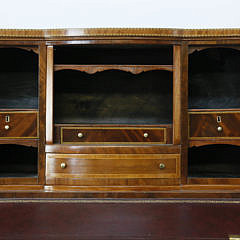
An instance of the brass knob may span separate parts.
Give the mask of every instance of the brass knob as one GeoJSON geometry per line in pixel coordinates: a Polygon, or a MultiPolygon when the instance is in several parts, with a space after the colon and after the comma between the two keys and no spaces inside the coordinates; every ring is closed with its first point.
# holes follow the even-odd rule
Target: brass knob
{"type": "Polygon", "coordinates": [[[66,163],[62,162],[60,165],[61,168],[64,169],[68,166],[67,165],[66,163]]]}
{"type": "Polygon", "coordinates": [[[218,132],[222,132],[223,128],[220,126],[218,126],[217,129],[218,132]]]}
{"type": "Polygon", "coordinates": [[[83,132],[82,134],[81,132],[76,135],[80,138],[84,137],[83,136],[83,132]]]}
{"type": "Polygon", "coordinates": [[[7,130],[11,127],[9,125],[5,125],[4,129],[5,127],[5,130],[7,130]]]}
{"type": "Polygon", "coordinates": [[[160,169],[164,169],[165,168],[165,164],[164,163],[160,163],[159,166],[160,169]]]}
{"type": "Polygon", "coordinates": [[[148,137],[148,133],[144,133],[143,135],[146,139],[148,137]]]}

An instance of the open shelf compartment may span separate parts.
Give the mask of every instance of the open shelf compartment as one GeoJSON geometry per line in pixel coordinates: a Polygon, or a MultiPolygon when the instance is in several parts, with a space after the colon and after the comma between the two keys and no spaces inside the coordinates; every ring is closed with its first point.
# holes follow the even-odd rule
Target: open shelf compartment
{"type": "Polygon", "coordinates": [[[91,75],[78,71],[67,70],[54,72],[54,115],[55,123],[62,124],[128,124],[132,125],[141,124],[171,124],[172,120],[173,88],[172,73],[167,71],[151,71],[142,73],[137,75],[117,70],[109,70],[91,75]]]}
{"type": "Polygon", "coordinates": [[[0,48],[0,79],[1,83],[0,94],[0,109],[38,109],[38,54],[32,51],[29,51],[18,48],[0,48]]]}

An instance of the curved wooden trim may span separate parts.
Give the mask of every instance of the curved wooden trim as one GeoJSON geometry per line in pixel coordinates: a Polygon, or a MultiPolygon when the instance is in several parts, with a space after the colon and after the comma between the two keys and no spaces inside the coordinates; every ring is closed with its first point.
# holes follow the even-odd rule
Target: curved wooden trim
{"type": "Polygon", "coordinates": [[[30,52],[35,52],[33,53],[39,54],[39,50],[38,47],[33,47],[29,46],[23,47],[25,46],[18,46],[10,45],[12,46],[6,45],[2,45],[1,44],[0,49],[5,48],[15,48],[23,50],[30,52]]]}
{"type": "Polygon", "coordinates": [[[62,37],[125,37],[161,37],[184,38],[195,38],[204,37],[202,38],[211,37],[240,37],[240,28],[212,29],[186,29],[164,28],[70,28],[68,29],[0,29],[0,38],[22,38],[20,37],[29,38],[39,38],[48,39],[62,37]]]}
{"type": "Polygon", "coordinates": [[[104,71],[109,70],[118,70],[132,73],[133,74],[139,74],[143,72],[151,71],[156,70],[160,70],[173,71],[173,66],[171,65],[54,65],[54,71],[67,70],[75,70],[85,72],[89,74],[95,74],[95,73],[104,71]]]}
{"type": "Polygon", "coordinates": [[[7,138],[9,139],[5,138],[7,139],[0,139],[0,144],[12,144],[25,146],[32,147],[38,147],[38,144],[39,140],[37,139],[11,139],[7,138]]]}
{"type": "Polygon", "coordinates": [[[198,147],[207,145],[224,144],[236,146],[240,146],[240,144],[239,139],[220,139],[211,138],[207,139],[190,139],[189,142],[189,147],[198,147]]]}
{"type": "Polygon", "coordinates": [[[218,48],[232,49],[238,51],[240,51],[240,47],[238,46],[232,45],[228,46],[224,45],[226,46],[222,45],[215,45],[211,46],[207,45],[208,46],[195,46],[195,47],[193,46],[189,47],[188,53],[189,55],[195,52],[196,51],[198,52],[209,49],[218,48]]]}

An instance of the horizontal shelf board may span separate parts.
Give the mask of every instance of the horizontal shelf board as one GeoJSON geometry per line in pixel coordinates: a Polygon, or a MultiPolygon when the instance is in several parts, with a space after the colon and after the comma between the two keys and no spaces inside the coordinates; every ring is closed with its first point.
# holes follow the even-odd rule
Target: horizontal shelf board
{"type": "Polygon", "coordinates": [[[38,145],[39,139],[9,139],[5,138],[7,139],[0,139],[0,144],[13,144],[26,146],[33,147],[38,147],[38,145]]]}
{"type": "Polygon", "coordinates": [[[19,188],[17,187],[19,186],[14,187],[13,185],[18,184],[16,185],[23,184],[24,186],[24,188],[22,190],[29,188],[27,185],[39,184],[38,183],[38,177],[37,173],[35,174],[26,174],[24,175],[19,173],[14,174],[10,173],[1,173],[0,178],[0,184],[4,184],[0,187],[1,190],[4,190],[4,186],[8,191],[10,190],[19,188]],[[11,185],[13,186],[10,186],[11,185]]]}
{"type": "Polygon", "coordinates": [[[157,70],[163,70],[170,71],[172,72],[174,68],[173,65],[116,65],[118,64],[114,65],[67,65],[57,64],[55,65],[54,66],[54,71],[65,70],[76,70],[88,73],[89,74],[93,74],[99,72],[101,72],[107,70],[119,70],[123,71],[130,72],[133,74],[139,74],[143,72],[157,70]]]}
{"type": "Polygon", "coordinates": [[[66,123],[60,124],[62,123],[57,123],[53,125],[56,127],[72,126],[81,127],[94,127],[117,127],[122,128],[126,127],[133,128],[142,128],[157,127],[155,128],[162,127],[166,127],[170,128],[173,127],[173,124],[72,124],[66,123]]]}
{"type": "Polygon", "coordinates": [[[193,140],[189,140],[189,147],[197,147],[206,145],[221,144],[228,144],[233,145],[240,146],[240,140],[238,139],[217,139],[213,137],[212,138],[206,139],[193,140]]]}
{"type": "Polygon", "coordinates": [[[23,112],[21,111],[28,112],[38,112],[38,109],[26,109],[12,108],[0,108],[0,112],[7,112],[5,111],[9,112],[7,111],[12,112],[23,112]]]}
{"type": "Polygon", "coordinates": [[[188,112],[229,112],[229,111],[233,112],[240,111],[240,108],[227,108],[221,109],[217,108],[219,109],[188,109],[188,112]]]}
{"type": "Polygon", "coordinates": [[[36,180],[38,176],[37,173],[28,173],[30,174],[26,173],[0,173],[0,178],[11,178],[15,179],[16,178],[25,178],[29,180],[36,180]]]}
{"type": "Polygon", "coordinates": [[[52,144],[50,145],[46,145],[45,148],[46,153],[71,153],[92,154],[100,153],[105,154],[113,153],[120,154],[137,154],[135,153],[155,154],[159,153],[163,154],[174,153],[179,154],[180,152],[180,145],[164,144],[154,144],[150,145],[150,144],[146,145],[142,144],[136,145],[138,146],[131,144],[118,144],[112,145],[108,144],[82,145],[81,144],[77,145],[68,145],[56,144],[52,144]]]}

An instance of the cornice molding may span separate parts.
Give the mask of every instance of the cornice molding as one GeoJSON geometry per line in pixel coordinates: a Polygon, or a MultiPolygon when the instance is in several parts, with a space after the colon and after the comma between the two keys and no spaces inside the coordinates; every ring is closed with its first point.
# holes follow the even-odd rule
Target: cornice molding
{"type": "Polygon", "coordinates": [[[240,37],[240,28],[232,29],[185,29],[163,28],[70,28],[68,29],[0,29],[0,38],[36,38],[47,39],[67,37],[157,37],[180,38],[196,38],[219,37],[240,37]]]}

